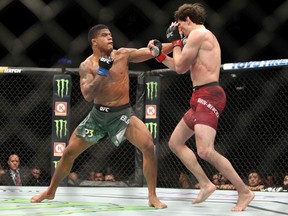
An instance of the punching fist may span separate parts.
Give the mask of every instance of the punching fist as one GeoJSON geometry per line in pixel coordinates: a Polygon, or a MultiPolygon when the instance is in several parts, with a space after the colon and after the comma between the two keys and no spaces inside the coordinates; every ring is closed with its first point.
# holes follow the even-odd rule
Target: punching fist
{"type": "Polygon", "coordinates": [[[154,38],[154,43],[153,43],[155,47],[151,47],[150,50],[153,51],[154,51],[155,55],[155,57],[157,57],[161,54],[162,50],[162,44],[159,40],[155,39],[154,38]]]}
{"type": "Polygon", "coordinates": [[[113,59],[111,56],[102,56],[104,57],[100,57],[98,62],[99,64],[98,74],[104,76],[108,76],[109,69],[111,68],[114,60],[113,59]]]}
{"type": "Polygon", "coordinates": [[[166,58],[166,56],[162,51],[162,44],[159,40],[155,39],[153,41],[154,46],[150,48],[151,52],[154,52],[155,59],[160,63],[166,58]]]}
{"type": "Polygon", "coordinates": [[[182,46],[181,36],[178,29],[178,26],[174,24],[173,24],[169,27],[168,28],[166,32],[166,37],[169,42],[172,42],[173,47],[178,46],[182,46]]]}

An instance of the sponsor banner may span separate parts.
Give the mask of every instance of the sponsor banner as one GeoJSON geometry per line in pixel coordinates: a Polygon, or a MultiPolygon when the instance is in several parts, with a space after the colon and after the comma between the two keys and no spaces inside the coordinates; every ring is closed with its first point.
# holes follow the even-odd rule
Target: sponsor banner
{"type": "Polygon", "coordinates": [[[59,160],[55,160],[53,162],[52,160],[52,165],[53,173],[56,168],[59,162],[59,160]]]}
{"type": "Polygon", "coordinates": [[[158,139],[158,131],[159,131],[158,127],[158,123],[154,122],[148,122],[148,123],[146,122],[145,124],[150,132],[154,140],[157,139],[158,139]]]}
{"type": "MultiPolygon", "coordinates": [[[[53,81],[55,82],[54,85],[56,84],[56,91],[53,93],[57,96],[61,98],[68,97],[70,97],[71,87],[71,79],[65,78],[64,78],[60,77],[62,78],[57,78],[53,81]]],[[[57,76],[64,76],[62,75],[54,75],[57,76]]]]}
{"type": "Polygon", "coordinates": [[[53,175],[55,169],[68,143],[70,134],[69,135],[70,117],[70,103],[71,93],[72,87],[71,76],[66,74],[55,74],[53,80],[53,101],[54,111],[52,114],[52,141],[51,146],[52,150],[51,161],[52,161],[51,168],[51,174],[53,175]]]}
{"type": "Polygon", "coordinates": [[[158,87],[159,81],[156,80],[157,77],[156,76],[154,81],[154,79],[150,79],[150,80],[146,82],[146,100],[149,101],[155,101],[157,100],[158,92],[158,87]]]}
{"type": "Polygon", "coordinates": [[[64,142],[54,142],[54,150],[53,152],[54,156],[61,157],[63,154],[64,150],[66,146],[66,143],[64,142]]]}
{"type": "Polygon", "coordinates": [[[67,116],[67,102],[55,102],[55,110],[54,108],[55,112],[55,116],[67,116]]]}
{"type": "Polygon", "coordinates": [[[10,74],[18,74],[22,72],[22,68],[12,68],[5,66],[1,66],[0,69],[0,73],[4,73],[7,74],[5,73],[10,74]]]}
{"type": "Polygon", "coordinates": [[[53,138],[55,138],[55,140],[62,140],[67,141],[68,139],[68,120],[64,119],[54,119],[53,126],[55,126],[51,128],[53,128],[53,138]]]}
{"type": "Polygon", "coordinates": [[[148,119],[156,119],[157,105],[146,105],[145,118],[148,119]]]}
{"type": "Polygon", "coordinates": [[[245,69],[258,68],[271,67],[284,66],[288,65],[288,59],[277,59],[275,60],[269,60],[255,61],[245,62],[231,63],[227,63],[223,64],[223,70],[240,70],[245,69]]]}
{"type": "Polygon", "coordinates": [[[149,76],[147,77],[146,78],[146,86],[145,115],[145,123],[152,136],[154,142],[156,145],[159,141],[159,114],[160,94],[160,77],[153,76],[149,76]]]}

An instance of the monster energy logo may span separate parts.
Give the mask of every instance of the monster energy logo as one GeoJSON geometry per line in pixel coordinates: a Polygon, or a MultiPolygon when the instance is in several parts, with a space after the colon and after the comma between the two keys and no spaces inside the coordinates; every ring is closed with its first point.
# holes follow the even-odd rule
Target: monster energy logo
{"type": "Polygon", "coordinates": [[[53,161],[54,167],[55,170],[57,166],[59,162],[59,161],[53,161]]]}
{"type": "Polygon", "coordinates": [[[67,79],[58,79],[56,80],[57,86],[57,95],[62,98],[65,96],[68,96],[69,86],[69,80],[67,79]]]}
{"type": "Polygon", "coordinates": [[[67,136],[67,130],[68,132],[67,125],[67,120],[54,120],[55,124],[56,134],[57,137],[62,138],[63,136],[67,136]]]}
{"type": "Polygon", "coordinates": [[[158,124],[157,123],[149,122],[150,123],[145,123],[145,124],[150,132],[154,139],[156,139],[157,135],[157,128],[158,124]]]}
{"type": "Polygon", "coordinates": [[[147,91],[147,95],[149,100],[154,100],[152,99],[157,98],[157,92],[158,86],[158,82],[146,82],[147,91]]]}

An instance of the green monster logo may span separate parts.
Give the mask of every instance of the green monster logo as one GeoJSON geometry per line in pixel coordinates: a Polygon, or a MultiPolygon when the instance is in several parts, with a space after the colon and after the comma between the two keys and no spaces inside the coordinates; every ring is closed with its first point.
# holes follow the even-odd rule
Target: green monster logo
{"type": "Polygon", "coordinates": [[[69,88],[69,80],[67,79],[58,79],[56,80],[57,86],[57,95],[62,98],[65,96],[68,96],[69,88]]]}
{"type": "Polygon", "coordinates": [[[148,82],[146,83],[147,91],[147,96],[149,100],[154,100],[152,99],[157,98],[157,92],[158,86],[158,82],[148,82]]]}
{"type": "Polygon", "coordinates": [[[60,161],[53,161],[54,166],[55,170],[57,166],[59,162],[60,161]]]}
{"type": "Polygon", "coordinates": [[[63,120],[59,119],[61,120],[54,120],[55,124],[56,132],[56,136],[60,138],[64,137],[62,136],[67,136],[67,130],[68,132],[67,125],[67,120],[63,120]]]}
{"type": "Polygon", "coordinates": [[[150,123],[145,123],[145,124],[155,140],[157,137],[157,128],[158,124],[153,122],[148,122],[150,123]]]}

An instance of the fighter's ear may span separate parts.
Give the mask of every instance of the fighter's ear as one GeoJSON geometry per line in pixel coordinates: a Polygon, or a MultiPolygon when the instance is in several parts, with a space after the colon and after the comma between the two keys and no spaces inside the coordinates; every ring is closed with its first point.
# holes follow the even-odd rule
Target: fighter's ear
{"type": "Polygon", "coordinates": [[[92,38],[91,41],[91,45],[93,46],[97,46],[97,40],[94,38],[92,38]]]}
{"type": "Polygon", "coordinates": [[[185,20],[187,22],[191,23],[192,22],[190,18],[189,17],[188,15],[185,20]]]}

